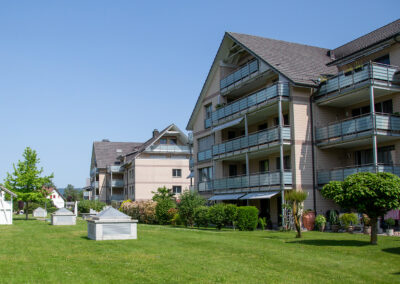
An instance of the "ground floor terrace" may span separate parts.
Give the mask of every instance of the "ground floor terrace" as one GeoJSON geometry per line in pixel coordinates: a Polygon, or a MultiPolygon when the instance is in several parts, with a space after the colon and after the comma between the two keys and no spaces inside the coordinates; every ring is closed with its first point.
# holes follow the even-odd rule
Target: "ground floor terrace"
{"type": "Polygon", "coordinates": [[[13,225],[1,227],[0,232],[0,282],[5,283],[187,283],[353,283],[398,283],[400,275],[400,238],[379,236],[377,246],[368,245],[369,236],[359,234],[306,232],[303,239],[295,239],[295,232],[259,231],[243,232],[226,229],[219,231],[212,228],[190,229],[179,227],[138,224],[138,240],[110,241],[97,242],[87,239],[86,222],[79,219],[76,226],[51,226],[42,221],[15,219],[13,225]]]}

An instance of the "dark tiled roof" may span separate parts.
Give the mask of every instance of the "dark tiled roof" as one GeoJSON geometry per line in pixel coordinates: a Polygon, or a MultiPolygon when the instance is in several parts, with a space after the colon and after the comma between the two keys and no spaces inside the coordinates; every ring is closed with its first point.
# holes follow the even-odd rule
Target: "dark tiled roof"
{"type": "Polygon", "coordinates": [[[117,157],[121,155],[124,156],[132,152],[136,149],[140,147],[143,143],[131,142],[106,142],[103,141],[99,142],[94,142],[94,151],[96,159],[97,168],[105,168],[108,166],[114,165],[118,161],[117,157]],[[122,150],[118,153],[117,150],[122,150]]]}
{"type": "Polygon", "coordinates": [[[316,82],[321,74],[335,74],[338,70],[334,67],[329,67],[325,65],[332,60],[330,58],[327,54],[329,50],[324,48],[294,43],[278,40],[243,34],[229,32],[228,34],[251,52],[265,61],[290,80],[296,83],[306,85],[316,85],[316,82]]]}
{"type": "Polygon", "coordinates": [[[356,52],[371,46],[378,43],[382,41],[390,38],[400,33],[400,19],[395,21],[373,31],[367,34],[345,44],[333,50],[335,57],[335,61],[341,59],[350,55],[356,52]]]}

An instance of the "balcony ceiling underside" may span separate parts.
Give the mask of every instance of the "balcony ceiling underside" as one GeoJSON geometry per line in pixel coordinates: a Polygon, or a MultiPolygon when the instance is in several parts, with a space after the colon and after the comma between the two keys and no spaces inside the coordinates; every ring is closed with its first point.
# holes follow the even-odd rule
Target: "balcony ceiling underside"
{"type": "MultiPolygon", "coordinates": [[[[321,106],[342,107],[346,107],[363,102],[369,102],[370,96],[369,83],[365,83],[362,87],[360,86],[356,89],[351,89],[347,91],[340,94],[334,93],[318,100],[317,104],[321,106]]],[[[389,87],[377,86],[374,87],[374,95],[375,99],[396,92],[400,92],[400,88],[395,86],[389,87]]]]}
{"type": "MultiPolygon", "coordinates": [[[[226,189],[214,190],[213,195],[224,194],[244,193],[264,192],[273,191],[280,191],[280,185],[273,185],[269,186],[262,186],[250,187],[246,187],[234,189],[226,189]]],[[[290,185],[291,186],[286,185],[283,190],[290,190],[294,187],[290,185]]]]}
{"type": "MultiPolygon", "coordinates": [[[[359,134],[356,138],[355,135],[350,135],[346,137],[341,138],[337,138],[337,140],[331,140],[328,144],[328,142],[318,144],[319,148],[324,149],[335,148],[340,148],[345,149],[361,147],[370,145],[372,148],[372,139],[371,132],[369,131],[363,134],[365,135],[359,134]]],[[[378,144],[388,142],[395,141],[400,139],[400,135],[385,134],[384,132],[378,132],[377,139],[378,144]]]]}
{"type": "MultiPolygon", "coordinates": [[[[249,159],[256,159],[267,158],[272,154],[280,153],[279,152],[279,147],[278,143],[274,143],[271,147],[272,142],[268,148],[268,145],[264,145],[256,146],[241,150],[239,150],[225,154],[221,154],[218,158],[214,158],[215,160],[224,161],[242,161],[244,162],[246,158],[245,157],[246,152],[250,153],[249,154],[249,159]]],[[[291,147],[290,142],[285,142],[287,143],[283,145],[283,148],[285,152],[290,151],[291,147]]]]}

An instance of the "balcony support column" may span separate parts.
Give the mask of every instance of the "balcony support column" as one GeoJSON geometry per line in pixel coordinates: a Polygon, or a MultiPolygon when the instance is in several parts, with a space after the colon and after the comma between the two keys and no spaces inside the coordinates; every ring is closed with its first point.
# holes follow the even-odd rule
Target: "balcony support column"
{"type": "MultiPolygon", "coordinates": [[[[283,137],[282,133],[283,129],[283,124],[282,103],[282,98],[283,97],[279,96],[278,103],[278,112],[279,132],[279,137],[280,157],[280,179],[281,201],[282,205],[284,204],[284,160],[283,141],[283,137]]],[[[284,216],[284,207],[282,206],[282,226],[284,226],[285,219],[284,216]]]]}
{"type": "Polygon", "coordinates": [[[112,169],[110,166],[110,174],[111,178],[110,183],[110,201],[111,203],[113,192],[113,187],[112,182],[113,180],[112,169]]]}
{"type": "Polygon", "coordinates": [[[245,135],[247,138],[248,134],[248,123],[247,114],[244,115],[245,127],[245,135]]]}
{"type": "Polygon", "coordinates": [[[246,172],[247,182],[247,186],[250,187],[250,182],[249,167],[249,156],[247,152],[246,155],[246,172]]]}
{"type": "Polygon", "coordinates": [[[370,110],[372,122],[372,142],[373,160],[373,164],[375,173],[377,173],[378,166],[378,162],[377,155],[378,157],[377,150],[377,144],[376,125],[375,105],[374,100],[374,91],[373,84],[371,84],[370,87],[370,110]]]}

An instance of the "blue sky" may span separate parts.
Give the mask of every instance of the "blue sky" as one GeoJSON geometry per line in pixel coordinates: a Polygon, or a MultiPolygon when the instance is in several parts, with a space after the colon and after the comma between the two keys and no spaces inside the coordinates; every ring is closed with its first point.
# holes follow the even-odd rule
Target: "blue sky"
{"type": "Polygon", "coordinates": [[[161,129],[173,122],[181,129],[185,128],[218,47],[225,31],[233,31],[329,48],[333,48],[397,19],[400,6],[400,1],[337,1],[333,2],[319,1],[101,1],[11,1],[0,1],[0,127],[2,135],[0,141],[0,182],[12,168],[12,164],[20,159],[24,148],[29,146],[37,150],[46,173],[54,172],[54,183],[61,188],[70,183],[78,187],[84,186],[89,173],[92,142],[106,138],[112,141],[146,141],[154,128],[161,129]]]}

